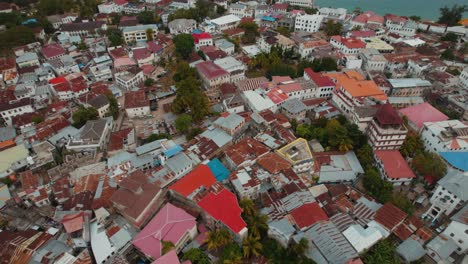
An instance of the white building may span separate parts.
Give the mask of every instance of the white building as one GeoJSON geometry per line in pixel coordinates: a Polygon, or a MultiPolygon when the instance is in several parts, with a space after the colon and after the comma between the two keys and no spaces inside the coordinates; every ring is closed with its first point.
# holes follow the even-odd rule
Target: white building
{"type": "Polygon", "coordinates": [[[362,68],[367,71],[373,71],[382,72],[385,70],[385,66],[387,62],[387,61],[384,56],[379,53],[376,49],[366,49],[368,48],[361,50],[360,55],[359,55],[362,60],[362,68]]]}
{"type": "Polygon", "coordinates": [[[228,11],[228,13],[236,16],[240,18],[249,17],[253,17],[254,13],[254,11],[250,6],[246,4],[241,2],[237,2],[237,3],[230,4],[228,11]]]}
{"type": "Polygon", "coordinates": [[[437,182],[437,186],[432,195],[430,199],[431,206],[421,217],[434,221],[436,220],[443,214],[447,216],[453,213],[455,210],[460,208],[468,199],[468,172],[462,172],[449,168],[448,172],[442,179],[437,182]]]}
{"type": "Polygon", "coordinates": [[[468,126],[458,120],[446,120],[448,121],[432,122],[425,122],[421,134],[421,139],[423,140],[426,150],[434,152],[459,151],[468,151],[468,126]]]}
{"type": "Polygon", "coordinates": [[[366,48],[366,43],[359,39],[351,37],[352,38],[346,38],[339,36],[332,36],[330,39],[330,44],[334,47],[340,50],[341,53],[346,54],[356,54],[360,53],[362,49],[366,48]]]}
{"type": "Polygon", "coordinates": [[[16,171],[29,165],[33,165],[33,161],[29,154],[29,153],[24,144],[22,144],[0,151],[0,178],[3,178],[12,174],[16,171]]]}
{"type": "Polygon", "coordinates": [[[225,39],[219,39],[214,42],[215,46],[219,48],[221,50],[225,52],[229,55],[233,55],[235,51],[235,44],[232,43],[225,39]]]}
{"type": "Polygon", "coordinates": [[[241,80],[245,79],[245,73],[246,67],[242,62],[237,60],[233,57],[228,56],[228,57],[223,58],[215,60],[214,63],[222,68],[228,72],[229,72],[230,76],[230,82],[235,83],[236,83],[241,80]]]}
{"type": "Polygon", "coordinates": [[[140,83],[144,81],[144,74],[142,70],[138,69],[128,69],[130,70],[123,71],[116,73],[115,74],[115,78],[118,85],[123,88],[127,90],[131,90],[131,88],[138,86],[140,83]]]}
{"type": "Polygon", "coordinates": [[[368,136],[369,140],[369,144],[373,147],[374,150],[399,150],[404,141],[408,131],[405,126],[402,119],[397,112],[389,103],[380,106],[371,122],[369,124],[367,131],[368,136]]]}
{"type": "Polygon", "coordinates": [[[276,112],[277,110],[277,105],[263,92],[265,91],[255,90],[250,90],[246,91],[243,91],[243,96],[248,106],[252,111],[257,113],[261,112],[265,110],[271,110],[272,112],[276,112]]]}
{"type": "Polygon", "coordinates": [[[32,52],[28,52],[16,58],[16,62],[18,66],[18,68],[21,68],[35,66],[39,66],[40,64],[37,54],[32,52]]]}
{"type": "Polygon", "coordinates": [[[468,67],[465,67],[465,68],[459,76],[459,86],[467,90],[468,90],[468,67]]]}
{"type": "Polygon", "coordinates": [[[12,119],[13,117],[28,113],[32,113],[35,112],[31,100],[27,98],[25,98],[15,102],[11,102],[10,104],[1,104],[0,107],[0,115],[8,126],[12,126],[12,119]]]}
{"type": "Polygon", "coordinates": [[[359,254],[370,248],[380,240],[383,238],[382,234],[377,228],[369,226],[366,228],[364,228],[360,225],[355,224],[348,227],[347,229],[343,231],[343,234],[350,243],[359,254]]]}
{"type": "Polygon", "coordinates": [[[102,150],[106,148],[110,134],[112,130],[113,124],[113,120],[111,116],[106,118],[97,120],[91,120],[87,121],[85,125],[81,129],[79,133],[70,138],[66,146],[67,150],[80,151],[96,151],[98,148],[102,150]]]}
{"type": "Polygon", "coordinates": [[[467,220],[468,210],[468,205],[465,205],[461,210],[451,217],[451,222],[443,232],[442,234],[448,237],[452,238],[457,245],[458,246],[457,253],[460,255],[466,254],[468,249],[468,224],[467,220]]]}
{"type": "Polygon", "coordinates": [[[344,8],[335,8],[327,7],[323,7],[318,10],[318,14],[321,15],[325,16],[327,18],[334,19],[343,20],[345,19],[347,14],[347,10],[344,8]]]}
{"type": "Polygon", "coordinates": [[[119,5],[113,2],[108,2],[98,5],[98,12],[101,13],[107,14],[116,13],[121,13],[123,10],[123,5],[119,5]]]}
{"type": "Polygon", "coordinates": [[[209,24],[213,24],[214,25],[216,30],[221,31],[234,28],[240,23],[240,18],[234,15],[231,14],[210,20],[207,20],[208,25],[209,24]]]}
{"type": "Polygon", "coordinates": [[[256,176],[250,167],[237,171],[230,176],[230,180],[235,189],[239,196],[239,197],[243,198],[256,199],[260,192],[261,182],[256,176]]]}
{"type": "Polygon", "coordinates": [[[302,15],[298,14],[296,17],[295,22],[295,31],[316,32],[318,32],[320,28],[322,22],[324,18],[324,16],[320,15],[311,15],[305,14],[307,15],[302,15]]]}
{"type": "Polygon", "coordinates": [[[183,33],[190,34],[196,29],[197,24],[195,20],[191,19],[176,19],[168,23],[168,27],[170,31],[171,34],[176,35],[183,33]]]}
{"type": "Polygon", "coordinates": [[[135,26],[123,27],[122,30],[123,36],[126,43],[130,43],[134,41],[138,42],[141,41],[147,41],[147,31],[152,30],[153,37],[155,38],[158,32],[158,28],[156,24],[148,24],[146,25],[139,25],[135,26]]]}
{"type": "Polygon", "coordinates": [[[128,117],[131,118],[146,116],[151,114],[150,107],[150,103],[148,99],[146,97],[144,90],[139,90],[137,91],[127,92],[125,95],[125,110],[128,117]]]}
{"type": "Polygon", "coordinates": [[[312,8],[314,3],[314,0],[282,0],[277,2],[282,2],[290,4],[290,5],[304,7],[312,8]]]}

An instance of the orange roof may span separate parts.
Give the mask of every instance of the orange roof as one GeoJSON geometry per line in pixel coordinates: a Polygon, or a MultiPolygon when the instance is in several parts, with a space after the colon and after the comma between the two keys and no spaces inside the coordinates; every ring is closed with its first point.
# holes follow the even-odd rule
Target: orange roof
{"type": "Polygon", "coordinates": [[[207,165],[201,164],[194,169],[188,174],[182,178],[168,189],[173,190],[181,194],[186,197],[191,194],[199,188],[203,186],[206,189],[210,188],[214,184],[217,182],[215,177],[207,165]]]}
{"type": "Polygon", "coordinates": [[[16,144],[14,140],[8,140],[0,142],[0,150],[3,150],[16,145],[16,144]]]}
{"type": "Polygon", "coordinates": [[[336,80],[336,84],[337,88],[342,87],[349,93],[354,97],[372,97],[378,100],[387,100],[386,94],[377,86],[375,82],[370,80],[366,80],[361,74],[356,71],[352,70],[353,71],[341,72],[334,72],[322,74],[336,80]]]}
{"type": "Polygon", "coordinates": [[[459,23],[460,24],[464,26],[468,26],[468,18],[464,18],[460,20],[459,23]]]}

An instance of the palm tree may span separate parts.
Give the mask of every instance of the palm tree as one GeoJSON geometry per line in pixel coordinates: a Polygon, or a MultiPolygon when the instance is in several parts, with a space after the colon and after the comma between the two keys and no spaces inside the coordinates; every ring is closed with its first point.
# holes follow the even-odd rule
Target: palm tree
{"type": "Polygon", "coordinates": [[[259,237],[250,235],[243,239],[242,250],[243,248],[243,254],[245,258],[249,258],[253,256],[259,256],[261,253],[263,247],[259,240],[259,237]]]}
{"type": "Polygon", "coordinates": [[[254,215],[256,213],[256,209],[253,201],[247,198],[242,198],[239,202],[239,206],[242,208],[243,212],[245,215],[250,216],[254,215]]]}
{"type": "Polygon", "coordinates": [[[264,232],[268,230],[268,226],[267,221],[268,221],[268,217],[269,216],[258,213],[253,214],[255,215],[250,216],[247,218],[247,222],[249,225],[248,227],[253,235],[255,236],[259,236],[264,232]]]}
{"type": "Polygon", "coordinates": [[[218,229],[208,232],[207,237],[205,241],[209,250],[216,250],[226,245],[230,242],[232,241],[232,237],[228,230],[224,229],[218,229]]]}

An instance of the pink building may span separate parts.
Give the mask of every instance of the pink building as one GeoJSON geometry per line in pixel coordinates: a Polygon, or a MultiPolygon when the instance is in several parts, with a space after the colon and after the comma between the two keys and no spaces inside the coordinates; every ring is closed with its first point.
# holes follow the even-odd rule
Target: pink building
{"type": "MultiPolygon", "coordinates": [[[[183,210],[169,203],[167,203],[138,235],[133,239],[133,245],[141,252],[151,259],[156,260],[160,258],[162,254],[163,242],[173,242],[175,251],[178,252],[190,241],[197,235],[197,227],[195,217],[194,217],[183,210]]],[[[163,257],[171,257],[166,255],[163,257]]]]}

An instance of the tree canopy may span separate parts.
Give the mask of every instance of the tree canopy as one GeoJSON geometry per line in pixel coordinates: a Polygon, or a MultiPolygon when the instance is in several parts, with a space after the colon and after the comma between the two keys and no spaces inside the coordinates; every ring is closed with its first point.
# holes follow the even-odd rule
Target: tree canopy
{"type": "Polygon", "coordinates": [[[410,132],[406,137],[404,142],[401,148],[400,147],[400,152],[405,158],[409,157],[413,157],[416,153],[416,152],[420,151],[424,149],[424,144],[419,135],[415,133],[410,132]]]}
{"type": "Polygon", "coordinates": [[[181,133],[187,133],[190,129],[192,125],[192,117],[189,115],[184,113],[178,116],[175,121],[175,126],[177,130],[181,133]]]}
{"type": "Polygon", "coordinates": [[[149,11],[144,11],[140,12],[137,16],[137,18],[140,24],[154,24],[158,22],[159,22],[159,17],[157,17],[154,11],[147,10],[149,11]]]}
{"type": "Polygon", "coordinates": [[[429,175],[434,177],[438,179],[442,178],[447,172],[447,166],[440,156],[434,153],[423,151],[419,151],[414,157],[411,163],[416,172],[420,175],[424,176],[429,175]]]}
{"type": "Polygon", "coordinates": [[[194,40],[191,34],[182,33],[174,37],[173,41],[175,46],[176,51],[183,59],[187,59],[193,51],[194,47],[194,40]]]}
{"type": "Polygon", "coordinates": [[[182,258],[184,260],[189,260],[194,264],[209,264],[211,263],[209,258],[204,251],[199,248],[192,248],[185,253],[184,254],[182,258]]]}
{"type": "Polygon", "coordinates": [[[458,23],[462,18],[464,12],[468,11],[468,6],[464,5],[459,5],[455,4],[450,9],[447,5],[439,9],[441,14],[439,18],[438,23],[446,24],[449,26],[453,26],[458,25],[458,23]]]}
{"type": "Polygon", "coordinates": [[[94,120],[98,119],[99,115],[97,109],[92,107],[86,108],[81,106],[77,111],[73,113],[72,117],[73,121],[73,126],[77,127],[78,128],[82,127],[89,120],[94,120]]]}
{"type": "Polygon", "coordinates": [[[376,244],[368,251],[363,255],[362,259],[364,263],[369,264],[380,264],[384,263],[389,264],[399,264],[400,262],[396,256],[396,249],[394,245],[390,241],[386,240],[381,240],[376,244]]]}
{"type": "Polygon", "coordinates": [[[251,21],[244,21],[246,22],[241,22],[238,27],[244,30],[245,32],[243,37],[242,38],[242,42],[245,44],[250,44],[255,43],[256,39],[256,38],[259,34],[258,30],[258,26],[255,22],[251,21]]]}
{"type": "Polygon", "coordinates": [[[365,173],[363,179],[363,185],[367,192],[381,203],[385,203],[391,200],[392,196],[393,188],[393,184],[381,178],[378,172],[375,168],[369,168],[365,173]]]}
{"type": "Polygon", "coordinates": [[[338,22],[335,23],[333,20],[328,20],[325,26],[325,32],[327,35],[328,36],[340,35],[342,32],[343,28],[343,24],[342,24],[338,22]]]}
{"type": "Polygon", "coordinates": [[[106,32],[106,35],[109,41],[109,44],[111,47],[120,46],[124,44],[124,41],[122,33],[118,28],[108,28],[106,32]]]}

